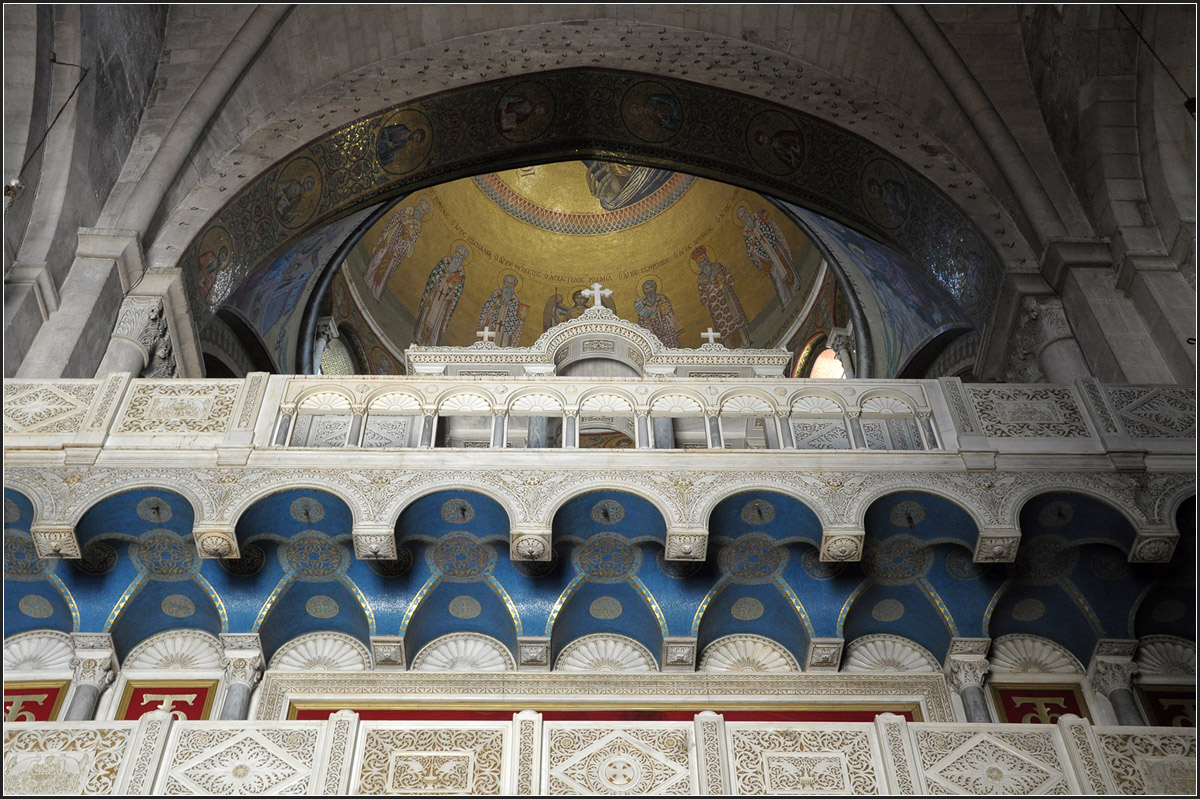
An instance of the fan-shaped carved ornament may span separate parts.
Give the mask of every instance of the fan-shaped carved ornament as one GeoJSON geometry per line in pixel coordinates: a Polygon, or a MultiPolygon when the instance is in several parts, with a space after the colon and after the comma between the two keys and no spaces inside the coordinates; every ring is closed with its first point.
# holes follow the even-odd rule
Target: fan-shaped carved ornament
{"type": "Polygon", "coordinates": [[[655,399],[651,406],[652,413],[659,415],[673,414],[678,415],[690,414],[703,415],[703,406],[696,399],[683,395],[665,395],[655,399]]]}
{"type": "Polygon", "coordinates": [[[385,412],[419,412],[421,408],[420,401],[415,397],[406,393],[390,393],[378,397],[370,402],[369,411],[374,413],[385,412]]]}
{"type": "Polygon", "coordinates": [[[598,394],[587,397],[581,405],[582,412],[621,414],[629,414],[633,412],[633,406],[628,400],[617,395],[607,394],[598,394]]]}
{"type": "Polygon", "coordinates": [[[775,673],[800,672],[800,668],[794,656],[782,645],[768,638],[750,634],[737,634],[718,639],[707,646],[702,655],[698,669],[702,672],[728,673],[732,672],[775,673]]]}
{"type": "Polygon", "coordinates": [[[725,416],[761,416],[773,414],[773,409],[771,405],[760,397],[744,395],[727,398],[721,405],[721,414],[725,416]]]}
{"type": "Polygon", "coordinates": [[[1174,636],[1158,635],[1140,639],[1136,660],[1139,666],[1139,674],[1144,676],[1150,675],[1196,677],[1196,647],[1195,643],[1174,636]]]}
{"type": "Polygon", "coordinates": [[[477,633],[452,633],[438,638],[423,647],[413,660],[410,670],[429,672],[502,672],[515,670],[515,661],[510,651],[497,639],[477,633]]]}
{"type": "Polygon", "coordinates": [[[349,635],[333,632],[318,632],[303,635],[291,640],[278,649],[271,660],[270,668],[285,671],[361,671],[370,669],[370,654],[364,645],[349,635]]]}
{"type": "Polygon", "coordinates": [[[793,414],[805,414],[831,416],[843,416],[843,409],[839,404],[824,396],[805,396],[797,399],[792,403],[791,410],[793,414]]]}
{"type": "Polygon", "coordinates": [[[526,394],[514,400],[510,409],[515,412],[531,413],[540,412],[550,414],[558,414],[562,412],[562,404],[555,397],[544,394],[526,394]]]}
{"type": "Polygon", "coordinates": [[[136,646],[126,657],[122,668],[126,670],[141,669],[195,670],[220,668],[220,661],[223,651],[218,640],[211,635],[198,630],[174,630],[154,635],[136,646]]]}
{"type": "Polygon", "coordinates": [[[318,392],[303,399],[298,406],[300,411],[322,411],[349,410],[351,406],[350,400],[344,395],[338,392],[318,392]]]}
{"type": "Polygon", "coordinates": [[[45,671],[70,669],[70,661],[76,656],[69,635],[56,631],[37,630],[10,636],[4,641],[3,664],[5,671],[45,671]]]}
{"type": "Polygon", "coordinates": [[[657,662],[647,648],[633,639],[618,635],[605,633],[596,633],[579,638],[567,645],[560,653],[555,664],[555,670],[563,672],[605,672],[638,673],[658,671],[657,662]]]}
{"type": "Polygon", "coordinates": [[[482,395],[466,393],[454,395],[445,399],[439,407],[439,414],[490,414],[492,410],[490,402],[482,395]]]}
{"type": "Polygon", "coordinates": [[[988,657],[993,672],[1026,673],[1081,674],[1085,671],[1077,658],[1063,646],[1047,639],[1037,636],[1025,634],[1011,634],[995,638],[988,657]]]}
{"type": "Polygon", "coordinates": [[[897,398],[889,396],[874,396],[862,402],[862,411],[867,414],[892,415],[913,415],[914,411],[910,404],[897,398]]]}
{"type": "Polygon", "coordinates": [[[846,647],[842,670],[848,673],[936,673],[941,670],[936,658],[923,647],[908,639],[890,634],[873,634],[856,639],[846,647]]]}

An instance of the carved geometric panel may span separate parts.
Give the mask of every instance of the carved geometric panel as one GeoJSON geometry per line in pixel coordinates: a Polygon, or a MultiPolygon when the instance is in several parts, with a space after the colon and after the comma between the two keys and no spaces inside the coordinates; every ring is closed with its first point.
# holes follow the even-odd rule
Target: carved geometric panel
{"type": "Polygon", "coordinates": [[[436,722],[410,722],[403,725],[395,722],[365,722],[362,726],[354,792],[370,795],[498,795],[505,792],[504,772],[511,729],[509,724],[464,727],[440,725],[436,722]]]}
{"type": "Polygon", "coordinates": [[[840,418],[836,420],[829,420],[803,421],[793,418],[791,422],[796,449],[850,449],[851,446],[844,422],[840,418]]]}
{"type": "Polygon", "coordinates": [[[1044,388],[1022,387],[988,388],[967,387],[966,390],[988,437],[1006,438],[1023,437],[1044,437],[1061,438],[1090,436],[1077,402],[1070,388],[1044,388]]]}
{"type": "Polygon", "coordinates": [[[636,728],[623,728],[617,725],[597,723],[588,725],[566,722],[546,722],[545,731],[546,794],[562,795],[688,795],[697,793],[695,753],[692,743],[693,725],[685,722],[646,722],[636,728]]]}
{"type": "Polygon", "coordinates": [[[4,790],[6,795],[110,795],[116,793],[122,766],[126,759],[135,728],[133,724],[121,727],[104,727],[74,728],[56,725],[54,729],[32,729],[20,727],[7,727],[4,731],[4,790]]]}
{"type": "Polygon", "coordinates": [[[349,415],[301,413],[297,416],[289,446],[298,447],[342,447],[346,445],[351,419],[349,415]]]}
{"type": "Polygon", "coordinates": [[[1008,794],[1066,794],[1076,792],[1068,778],[1063,758],[1055,745],[1055,729],[1013,732],[1001,728],[990,732],[913,725],[912,730],[930,794],[975,795],[1008,794]]]}
{"type": "Polygon", "coordinates": [[[1178,734],[1136,733],[1122,731],[1117,728],[1095,728],[1095,734],[1120,793],[1127,795],[1144,795],[1167,794],[1196,795],[1196,731],[1182,731],[1178,734]]]}
{"type": "Polygon", "coordinates": [[[1134,437],[1164,438],[1175,437],[1185,438],[1194,437],[1196,433],[1196,397],[1193,391],[1182,389],[1131,387],[1109,387],[1107,391],[1127,432],[1134,437]]]}
{"type": "Polygon", "coordinates": [[[115,432],[138,434],[223,434],[229,429],[238,394],[244,381],[136,381],[130,391],[130,398],[115,432]]]}
{"type": "Polygon", "coordinates": [[[411,430],[416,426],[417,417],[400,415],[392,416],[370,415],[365,425],[362,443],[363,448],[401,448],[410,446],[409,439],[411,430]]]}
{"type": "Polygon", "coordinates": [[[4,387],[3,428],[4,433],[37,433],[44,434],[77,432],[99,386],[89,381],[88,383],[25,383],[7,382],[4,387]]]}
{"type": "Polygon", "coordinates": [[[324,722],[293,721],[269,726],[258,725],[236,729],[213,722],[200,722],[174,728],[165,758],[167,773],[160,780],[157,793],[172,795],[204,794],[211,795],[302,795],[307,793],[318,755],[317,746],[324,722]]]}
{"type": "Polygon", "coordinates": [[[734,793],[741,795],[833,794],[876,795],[885,792],[886,787],[872,729],[866,724],[825,724],[793,725],[766,728],[762,723],[727,723],[734,767],[734,793]]]}

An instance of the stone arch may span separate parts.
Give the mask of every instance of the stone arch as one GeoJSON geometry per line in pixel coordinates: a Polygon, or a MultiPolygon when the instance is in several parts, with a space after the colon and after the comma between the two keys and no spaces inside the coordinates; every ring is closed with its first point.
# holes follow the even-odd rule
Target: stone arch
{"type": "Polygon", "coordinates": [[[422,413],[425,401],[418,392],[405,388],[393,386],[385,386],[371,392],[363,399],[368,413],[381,411],[374,406],[385,403],[391,397],[397,397],[395,404],[403,406],[406,412],[410,410],[416,414],[422,413]]]}
{"type": "Polygon", "coordinates": [[[294,400],[297,410],[348,410],[355,404],[357,399],[352,391],[335,384],[326,384],[306,388],[297,395],[294,400]]]}
{"type": "Polygon", "coordinates": [[[1122,542],[1127,550],[1134,546],[1134,538],[1140,526],[1137,519],[1132,515],[1129,508],[1110,495],[1104,495],[1096,488],[1090,486],[1074,485],[1041,484],[1029,488],[1022,492],[1014,492],[1011,520],[1014,528],[1020,530],[1020,518],[1027,504],[1038,497],[1046,494],[1061,493],[1076,494],[1093,501],[1116,512],[1129,526],[1132,534],[1127,541],[1122,542]]]}
{"type": "Polygon", "coordinates": [[[516,671],[516,665],[512,654],[504,644],[493,637],[477,633],[450,633],[435,639],[424,645],[413,658],[410,667],[410,671],[493,672],[516,671]]]}
{"type": "MultiPolygon", "coordinates": [[[[455,473],[446,476],[446,480],[453,481],[454,490],[477,493],[497,503],[505,511],[510,529],[525,520],[518,506],[514,503],[511,495],[501,486],[486,483],[468,474],[455,473]]],[[[435,478],[433,481],[408,488],[392,498],[385,508],[380,509],[379,518],[394,531],[403,512],[415,502],[427,496],[447,491],[446,483],[440,481],[435,478]]]]}
{"type": "Polygon", "coordinates": [[[739,633],[718,638],[706,646],[699,659],[697,671],[712,672],[795,673],[801,671],[799,662],[786,647],[771,638],[747,633],[739,633]]]}
{"type": "Polygon", "coordinates": [[[828,389],[810,387],[806,386],[793,391],[787,400],[787,405],[794,413],[797,405],[811,406],[816,413],[836,413],[843,416],[846,412],[848,407],[847,401],[835,391],[828,389]],[[826,410],[822,406],[821,399],[835,405],[837,410],[830,409],[826,410]],[[805,404],[806,400],[813,401],[805,404]]]}
{"type": "Polygon", "coordinates": [[[652,390],[646,401],[648,407],[654,412],[655,403],[677,396],[696,403],[697,407],[695,411],[687,411],[692,415],[699,416],[703,414],[703,410],[709,403],[702,393],[693,389],[682,387],[663,388],[656,390],[652,390]]]}
{"type": "MultiPolygon", "coordinates": [[[[355,527],[368,522],[373,518],[369,508],[354,494],[349,491],[346,485],[315,471],[304,475],[299,486],[294,482],[285,483],[281,482],[258,487],[240,498],[230,509],[228,517],[230,523],[235,529],[245,513],[257,503],[274,495],[295,490],[319,490],[327,493],[344,503],[349,510],[355,527]]],[[[285,479],[280,474],[277,479],[285,479]]]]}
{"type": "Polygon", "coordinates": [[[649,650],[639,642],[627,636],[610,633],[594,633],[577,638],[565,645],[555,658],[554,670],[569,672],[659,672],[657,660],[649,650]]]}
{"type": "Polygon", "coordinates": [[[538,510],[538,517],[547,529],[551,528],[555,517],[562,508],[571,501],[588,494],[607,491],[615,491],[629,493],[651,504],[659,514],[669,529],[684,523],[677,509],[666,496],[657,494],[647,489],[644,484],[618,479],[605,475],[604,477],[584,486],[572,485],[547,498],[538,510]]]}
{"type": "Polygon", "coordinates": [[[724,485],[709,488],[703,502],[696,505],[690,520],[693,524],[709,528],[713,511],[722,501],[739,494],[758,491],[779,493],[804,505],[816,515],[823,530],[832,525],[827,511],[816,496],[807,494],[804,489],[790,483],[770,481],[753,474],[743,475],[745,482],[731,482],[724,485]]]}
{"type": "Polygon", "coordinates": [[[939,673],[941,669],[936,657],[921,645],[905,637],[886,633],[863,635],[847,643],[843,657],[841,671],[849,673],[939,673]]]}
{"type": "Polygon", "coordinates": [[[984,510],[975,506],[968,494],[954,492],[948,484],[922,484],[917,474],[876,484],[867,488],[854,497],[847,512],[848,518],[853,520],[850,524],[861,530],[865,529],[865,520],[868,509],[877,501],[891,494],[910,492],[927,494],[951,503],[968,515],[978,531],[985,529],[986,525],[980,520],[987,518],[984,510]]]}
{"type": "MultiPolygon", "coordinates": [[[[515,405],[528,398],[525,404],[534,402],[533,397],[544,397],[557,404],[557,408],[545,408],[561,415],[571,402],[563,394],[561,390],[547,386],[530,386],[518,389],[510,394],[504,407],[510,415],[519,412],[515,405]]],[[[538,407],[545,406],[545,402],[541,400],[538,407]]]]}
{"type": "Polygon", "coordinates": [[[373,667],[370,652],[362,642],[347,634],[329,631],[305,633],[284,643],[272,652],[266,653],[270,669],[286,671],[368,671],[373,667]]]}
{"type": "Polygon", "coordinates": [[[221,668],[220,660],[223,656],[223,648],[215,636],[200,630],[178,629],[165,631],[149,636],[133,646],[122,661],[122,670],[141,669],[167,669],[180,671],[221,668]]]}
{"type": "Polygon", "coordinates": [[[114,484],[101,484],[90,494],[75,495],[70,506],[60,509],[66,519],[73,527],[78,525],[85,515],[96,506],[109,499],[131,491],[144,490],[166,490],[177,494],[190,504],[193,515],[193,525],[197,526],[210,518],[211,504],[204,502],[207,498],[197,490],[196,485],[169,472],[165,471],[153,475],[147,474],[132,475],[114,484]]]}

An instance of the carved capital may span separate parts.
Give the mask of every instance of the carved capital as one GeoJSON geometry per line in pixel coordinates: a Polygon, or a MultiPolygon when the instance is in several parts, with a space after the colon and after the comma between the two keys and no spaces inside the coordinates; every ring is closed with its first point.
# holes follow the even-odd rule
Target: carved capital
{"type": "Polygon", "coordinates": [[[1133,543],[1130,561],[1136,563],[1169,563],[1172,557],[1178,540],[1178,535],[1171,534],[1163,535],[1155,535],[1139,534],[1133,543]]]}
{"type": "Polygon", "coordinates": [[[861,559],[865,533],[856,530],[850,531],[838,531],[826,530],[822,536],[820,560],[827,562],[857,561],[861,559]]]}
{"type": "Polygon", "coordinates": [[[111,651],[106,652],[96,650],[87,652],[85,656],[72,658],[69,664],[72,670],[72,681],[79,685],[87,685],[95,687],[101,691],[114,681],[115,676],[113,655],[111,651]]]}
{"type": "Polygon", "coordinates": [[[1132,679],[1139,669],[1138,664],[1131,661],[1105,658],[1097,658],[1093,662],[1088,675],[1093,688],[1102,695],[1107,696],[1117,689],[1132,690],[1132,679]]]}
{"type": "Polygon", "coordinates": [[[130,295],[123,301],[112,336],[122,339],[138,347],[143,357],[143,367],[142,376],[154,378],[174,377],[177,371],[162,296],[140,296],[130,295]]]}
{"type": "Polygon", "coordinates": [[[1010,563],[1015,561],[1020,540],[1020,534],[1007,533],[995,534],[981,531],[976,546],[973,561],[977,563],[1010,563]]]}
{"type": "Polygon", "coordinates": [[[549,671],[551,646],[550,638],[546,636],[519,636],[518,641],[518,660],[517,669],[523,671],[549,671]]]}
{"type": "Polygon", "coordinates": [[[406,659],[403,635],[376,635],[370,637],[372,656],[376,670],[388,670],[393,671],[406,669],[406,659]]]}
{"type": "Polygon", "coordinates": [[[234,531],[231,526],[196,526],[192,532],[201,558],[226,558],[235,559],[241,557],[234,531]]]}
{"type": "Polygon", "coordinates": [[[841,638],[811,638],[805,660],[804,672],[837,672],[841,662],[845,641],[841,638]]]}
{"type": "Polygon", "coordinates": [[[987,659],[976,656],[954,656],[947,657],[946,670],[947,681],[953,690],[960,693],[966,687],[982,687],[990,665],[987,659]]]}
{"type": "Polygon", "coordinates": [[[677,672],[682,671],[689,672],[695,670],[697,638],[688,636],[672,636],[663,638],[661,658],[663,672],[677,672]]]}
{"type": "Polygon", "coordinates": [[[232,684],[242,684],[252,688],[261,680],[263,669],[263,660],[260,655],[250,654],[248,656],[228,657],[221,658],[220,664],[224,670],[225,679],[232,684]]]}
{"type": "Polygon", "coordinates": [[[542,527],[522,526],[516,526],[510,532],[510,556],[513,560],[526,561],[548,561],[552,559],[553,553],[551,545],[551,531],[542,527]]]}

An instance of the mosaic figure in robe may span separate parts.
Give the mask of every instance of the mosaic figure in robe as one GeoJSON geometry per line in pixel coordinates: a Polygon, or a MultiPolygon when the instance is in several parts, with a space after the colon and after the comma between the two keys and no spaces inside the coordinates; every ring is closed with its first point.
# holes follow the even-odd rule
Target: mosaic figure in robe
{"type": "Polygon", "coordinates": [[[658,292],[657,281],[647,279],[642,286],[643,296],[635,300],[634,304],[638,317],[639,325],[654,333],[667,347],[676,348],[680,346],[679,334],[684,329],[675,316],[672,303],[666,295],[658,292]]]}
{"type": "Polygon", "coordinates": [[[692,257],[698,268],[698,289],[701,303],[708,308],[715,328],[724,342],[735,348],[749,346],[748,320],[733,286],[734,280],[722,263],[711,261],[706,247],[700,246],[693,252],[692,257]]]}
{"type": "Polygon", "coordinates": [[[770,277],[775,286],[781,306],[786,307],[796,292],[796,270],[787,240],[778,225],[771,219],[766,210],[753,213],[743,204],[737,210],[737,218],[743,223],[743,236],[750,259],[762,272],[770,277]]]}
{"type": "Polygon", "coordinates": [[[501,288],[495,290],[484,304],[480,313],[477,326],[480,330],[487,328],[497,332],[497,344],[502,347],[518,346],[529,309],[529,305],[520,301],[515,292],[518,281],[516,275],[504,275],[501,288]]]}
{"type": "Polygon", "coordinates": [[[364,279],[376,300],[380,299],[384,288],[400,265],[411,255],[421,231],[421,220],[429,213],[430,207],[428,202],[423,199],[415,206],[407,206],[394,213],[374,246],[368,267],[364,275],[364,279]]]}
{"type": "Polygon", "coordinates": [[[447,327],[461,297],[465,282],[465,272],[463,263],[470,253],[466,246],[458,245],[452,255],[442,258],[430,272],[420,304],[414,331],[416,343],[428,346],[437,346],[447,327]]]}

